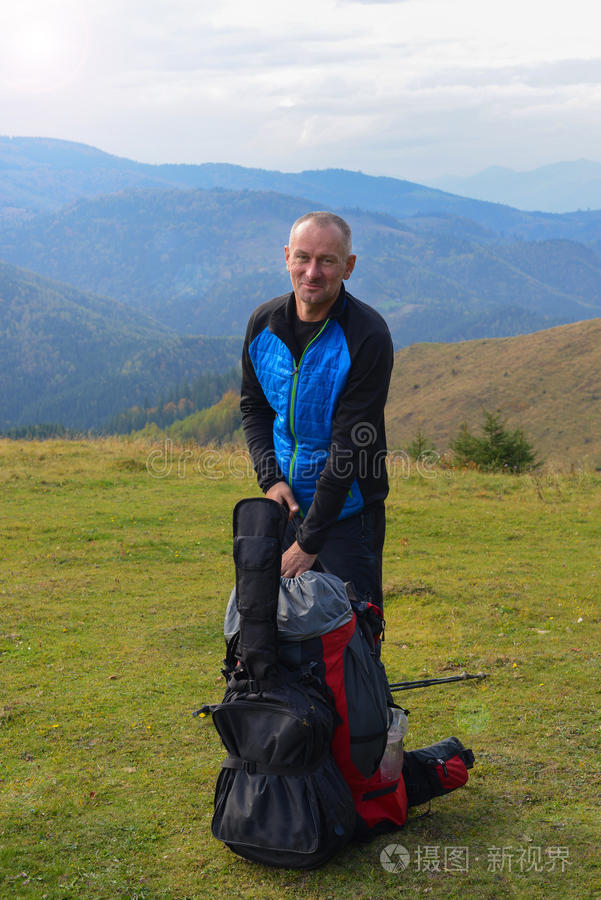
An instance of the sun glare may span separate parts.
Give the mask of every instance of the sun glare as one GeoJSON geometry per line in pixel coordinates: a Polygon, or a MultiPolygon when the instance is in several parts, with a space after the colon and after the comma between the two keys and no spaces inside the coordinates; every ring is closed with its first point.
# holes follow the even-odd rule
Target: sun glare
{"type": "Polygon", "coordinates": [[[0,42],[2,53],[2,80],[13,88],[23,92],[51,92],[75,79],[85,61],[87,46],[85,30],[71,22],[63,25],[50,21],[27,22],[21,19],[5,32],[0,42]]]}

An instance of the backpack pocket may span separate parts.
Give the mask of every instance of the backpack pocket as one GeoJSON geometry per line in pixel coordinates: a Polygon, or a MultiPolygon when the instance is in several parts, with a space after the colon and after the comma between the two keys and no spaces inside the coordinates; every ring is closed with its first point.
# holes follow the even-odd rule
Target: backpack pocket
{"type": "Polygon", "coordinates": [[[344,652],[343,666],[344,670],[344,681],[350,742],[350,757],[352,762],[365,778],[370,778],[378,770],[387,742],[388,713],[385,690],[382,680],[385,676],[384,671],[369,646],[361,629],[357,626],[344,652]]]}
{"type": "Polygon", "coordinates": [[[215,809],[212,824],[212,835],[242,857],[268,865],[301,869],[313,868],[326,862],[354,836],[356,815],[350,791],[329,753],[310,773],[293,775],[275,774],[249,770],[243,766],[231,768],[225,765],[218,778],[215,794],[215,809]]]}

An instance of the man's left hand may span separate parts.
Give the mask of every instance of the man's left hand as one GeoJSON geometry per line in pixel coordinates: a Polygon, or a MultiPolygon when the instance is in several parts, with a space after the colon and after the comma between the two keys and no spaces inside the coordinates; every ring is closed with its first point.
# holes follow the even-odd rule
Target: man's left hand
{"type": "Polygon", "coordinates": [[[296,540],[284,553],[282,557],[281,575],[290,578],[296,577],[309,570],[317,558],[317,554],[311,554],[305,553],[300,547],[296,540]]]}

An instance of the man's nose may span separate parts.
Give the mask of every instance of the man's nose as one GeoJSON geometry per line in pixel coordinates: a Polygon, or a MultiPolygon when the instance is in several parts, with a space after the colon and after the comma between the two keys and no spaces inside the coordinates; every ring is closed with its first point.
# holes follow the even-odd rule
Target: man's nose
{"type": "Polygon", "coordinates": [[[309,278],[316,278],[320,273],[320,269],[318,261],[314,259],[309,261],[306,272],[309,278]]]}

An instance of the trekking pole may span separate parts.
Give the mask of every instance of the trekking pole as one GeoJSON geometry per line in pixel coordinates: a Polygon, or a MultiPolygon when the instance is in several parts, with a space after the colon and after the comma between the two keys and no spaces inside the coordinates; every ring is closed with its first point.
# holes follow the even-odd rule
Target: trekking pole
{"type": "Polygon", "coordinates": [[[415,681],[397,682],[389,685],[391,692],[401,691],[431,686],[433,685],[454,682],[476,679],[481,680],[486,678],[488,674],[482,673],[474,674],[470,674],[463,672],[462,674],[443,678],[435,678],[415,681]]]}

